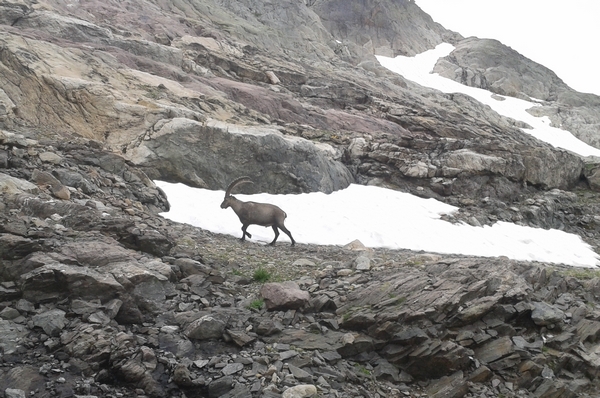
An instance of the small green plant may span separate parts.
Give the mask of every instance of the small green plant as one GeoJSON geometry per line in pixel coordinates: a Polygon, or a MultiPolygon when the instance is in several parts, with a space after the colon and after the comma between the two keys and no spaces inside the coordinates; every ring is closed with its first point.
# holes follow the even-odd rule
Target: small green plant
{"type": "Polygon", "coordinates": [[[254,300],[250,303],[249,308],[252,309],[260,310],[264,305],[264,300],[262,299],[257,299],[255,300],[254,300]]]}
{"type": "Polygon", "coordinates": [[[271,275],[270,272],[261,267],[258,267],[260,268],[256,269],[253,275],[253,279],[258,282],[263,283],[264,283],[270,279],[271,279],[271,275]]]}
{"type": "Polygon", "coordinates": [[[354,366],[357,368],[357,372],[358,372],[364,375],[369,376],[371,375],[371,371],[369,370],[365,367],[361,365],[357,364],[354,366]]]}

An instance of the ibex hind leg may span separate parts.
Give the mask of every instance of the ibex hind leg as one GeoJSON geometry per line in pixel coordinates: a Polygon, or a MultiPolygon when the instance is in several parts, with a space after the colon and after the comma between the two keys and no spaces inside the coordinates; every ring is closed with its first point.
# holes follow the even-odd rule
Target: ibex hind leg
{"type": "Polygon", "coordinates": [[[291,246],[293,246],[295,245],[295,241],[292,236],[290,231],[285,227],[281,227],[280,229],[285,233],[288,235],[291,240],[291,246]]]}
{"type": "MultiPolygon", "coordinates": [[[[282,231],[288,235],[291,240],[291,245],[293,246],[295,245],[295,241],[292,236],[291,233],[287,228],[283,227],[279,227],[282,231]]],[[[273,225],[273,229],[275,233],[275,237],[273,241],[270,244],[270,245],[274,245],[277,239],[278,239],[279,233],[278,227],[274,226],[273,225]]]]}
{"type": "Polygon", "coordinates": [[[278,228],[275,226],[272,227],[275,234],[275,236],[273,240],[269,245],[274,246],[276,241],[277,241],[279,234],[278,228]]]}
{"type": "Polygon", "coordinates": [[[249,224],[247,225],[243,225],[242,228],[242,232],[243,232],[241,240],[244,241],[246,236],[251,239],[252,235],[245,230],[248,228],[249,224]]]}

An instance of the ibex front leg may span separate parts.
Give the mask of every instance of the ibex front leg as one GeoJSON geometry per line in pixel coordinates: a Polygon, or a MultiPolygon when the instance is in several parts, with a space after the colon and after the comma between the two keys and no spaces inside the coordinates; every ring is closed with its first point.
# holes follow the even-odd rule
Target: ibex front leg
{"type": "Polygon", "coordinates": [[[241,229],[242,229],[242,233],[243,232],[241,240],[244,241],[246,236],[251,239],[252,235],[246,231],[246,230],[250,224],[244,224],[241,229]]]}

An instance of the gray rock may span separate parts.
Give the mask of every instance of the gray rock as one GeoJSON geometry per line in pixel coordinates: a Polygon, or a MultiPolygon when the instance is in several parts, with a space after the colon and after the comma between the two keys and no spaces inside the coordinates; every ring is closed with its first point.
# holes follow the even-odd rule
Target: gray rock
{"type": "Polygon", "coordinates": [[[112,297],[115,292],[123,291],[123,286],[115,280],[111,274],[100,273],[89,268],[85,267],[78,267],[57,263],[48,264],[20,276],[19,283],[25,299],[34,302],[38,302],[53,297],[61,297],[65,296],[69,293],[77,295],[84,298],[98,298],[103,299],[112,297]]]}
{"type": "Polygon", "coordinates": [[[475,350],[475,355],[478,360],[486,364],[490,363],[508,355],[514,352],[514,345],[509,337],[501,337],[503,338],[496,339],[489,342],[479,348],[475,350]]]}
{"type": "Polygon", "coordinates": [[[234,179],[243,174],[251,177],[256,183],[244,189],[254,192],[289,193],[310,192],[317,191],[329,193],[346,187],[353,181],[353,177],[343,164],[336,158],[335,149],[327,145],[316,145],[310,141],[293,137],[286,137],[275,128],[256,128],[226,124],[214,121],[208,124],[204,124],[187,119],[173,119],[164,121],[153,135],[151,140],[142,142],[140,147],[134,149],[127,154],[137,164],[147,169],[157,179],[180,181],[193,186],[214,189],[223,189],[234,179]],[[171,144],[184,137],[194,137],[185,148],[171,144]],[[184,172],[177,172],[183,169],[180,161],[191,162],[194,166],[184,172]],[[216,167],[223,171],[218,174],[212,173],[216,167]],[[168,164],[158,159],[172,159],[168,164]]]}
{"type": "Polygon", "coordinates": [[[2,233],[0,236],[0,258],[7,260],[12,260],[22,258],[34,251],[36,251],[40,248],[38,243],[28,238],[11,234],[6,234],[2,233]]]}
{"type": "Polygon", "coordinates": [[[146,370],[142,363],[135,359],[126,359],[124,363],[120,364],[118,371],[121,377],[128,382],[138,382],[143,379],[145,374],[146,370]]]}
{"type": "Polygon", "coordinates": [[[4,390],[4,394],[5,398],[26,398],[26,394],[23,390],[17,389],[8,388],[4,390]]]}
{"type": "Polygon", "coordinates": [[[162,333],[158,336],[158,341],[161,348],[167,352],[171,353],[179,358],[184,358],[192,357],[196,352],[193,342],[184,337],[182,337],[177,334],[167,333],[168,334],[162,333]]]}
{"type": "Polygon", "coordinates": [[[451,55],[438,62],[434,69],[435,72],[466,85],[486,89],[498,94],[516,97],[525,95],[529,97],[546,100],[551,99],[551,92],[557,88],[564,89],[565,86],[552,71],[528,59],[496,40],[471,37],[460,41],[451,55]],[[493,54],[492,56],[481,57],[482,53],[493,54]]]}
{"type": "Polygon", "coordinates": [[[391,342],[400,344],[405,345],[409,345],[413,346],[419,344],[428,340],[429,336],[421,329],[417,327],[412,327],[395,334],[391,340],[391,342]]]}
{"type": "Polygon", "coordinates": [[[298,352],[295,350],[286,350],[282,352],[279,355],[281,361],[285,361],[298,355],[298,352]]]}
{"type": "Polygon", "coordinates": [[[427,48],[443,41],[447,34],[436,23],[431,24],[429,17],[413,3],[409,2],[395,4],[386,2],[380,5],[380,22],[375,26],[367,26],[360,30],[361,25],[358,21],[370,18],[368,9],[355,10],[350,4],[340,1],[327,1],[315,4],[313,8],[321,18],[323,24],[334,37],[344,41],[344,45],[338,44],[342,48],[346,46],[366,58],[366,54],[379,54],[394,57],[398,55],[410,56],[420,53],[427,48]],[[407,28],[403,23],[404,18],[408,18],[411,28],[407,28]],[[404,39],[397,39],[406,32],[404,39]],[[359,43],[367,43],[360,49],[359,43]],[[423,26],[430,26],[430,29],[423,29],[423,26]]]}
{"type": "Polygon", "coordinates": [[[310,295],[307,291],[301,290],[295,282],[288,281],[281,283],[267,283],[262,286],[259,293],[264,300],[267,309],[272,311],[277,310],[296,309],[304,307],[308,302],[310,298],[310,295]]]}
{"type": "Polygon", "coordinates": [[[427,393],[429,397],[438,398],[456,398],[463,397],[467,393],[469,388],[465,379],[462,370],[449,376],[447,376],[433,382],[432,385],[427,388],[427,393]]]}
{"type": "Polygon", "coordinates": [[[245,346],[256,340],[256,338],[247,334],[245,332],[228,329],[226,332],[231,338],[235,343],[237,346],[241,347],[245,346]]]}
{"type": "Polygon", "coordinates": [[[557,308],[546,303],[542,302],[534,302],[533,304],[534,308],[532,312],[531,317],[535,324],[539,326],[544,326],[559,323],[557,322],[562,322],[565,317],[564,312],[557,308]]]}
{"type": "Polygon", "coordinates": [[[229,363],[220,371],[226,376],[232,375],[241,371],[244,367],[244,365],[240,363],[229,363]]]}
{"type": "Polygon", "coordinates": [[[40,190],[37,186],[25,180],[13,177],[3,173],[0,173],[0,192],[13,193],[11,194],[26,193],[36,194],[40,190]]]}
{"type": "Polygon", "coordinates": [[[267,336],[279,333],[283,330],[285,326],[280,322],[270,319],[262,319],[256,327],[256,333],[260,335],[267,336]]]}
{"type": "Polygon", "coordinates": [[[109,302],[105,304],[106,313],[110,319],[114,319],[117,315],[119,313],[120,309],[123,304],[123,301],[119,299],[114,299],[109,301],[109,302]]]}
{"type": "Polygon", "coordinates": [[[371,260],[366,256],[358,256],[355,260],[355,269],[358,271],[367,271],[371,269],[371,260]]]}
{"type": "Polygon", "coordinates": [[[83,193],[88,194],[92,194],[98,191],[100,187],[98,187],[87,179],[83,177],[80,173],[73,171],[62,169],[55,169],[52,173],[62,184],[67,186],[81,189],[83,193]]]}
{"type": "Polygon", "coordinates": [[[185,335],[191,339],[204,340],[220,338],[225,330],[225,324],[224,322],[209,315],[205,315],[193,322],[185,328],[185,335]]]}
{"type": "Polygon", "coordinates": [[[15,323],[9,320],[0,320],[0,347],[5,355],[13,354],[22,347],[23,342],[24,344],[24,339],[27,334],[27,329],[23,326],[15,323]]]}
{"type": "Polygon", "coordinates": [[[59,155],[53,152],[42,152],[38,154],[39,158],[44,162],[46,162],[54,164],[60,164],[63,160],[63,158],[59,155]]]}
{"type": "Polygon", "coordinates": [[[30,302],[24,299],[19,299],[16,304],[15,308],[19,311],[27,313],[32,313],[36,310],[35,309],[34,305],[30,302]]]}
{"type": "Polygon", "coordinates": [[[579,94],[541,76],[552,76],[505,48],[473,39],[465,40],[435,24],[412,2],[383,0],[374,10],[352,1],[280,1],[276,4],[255,0],[232,2],[156,2],[140,9],[135,2],[112,2],[110,11],[94,0],[71,5],[54,0],[34,9],[20,1],[0,1],[0,170],[0,274],[0,315],[15,321],[0,320],[1,386],[41,395],[166,396],[201,394],[224,398],[279,397],[313,381],[323,396],[518,396],[527,393],[547,397],[597,393],[595,385],[585,378],[596,373],[600,359],[593,348],[600,335],[598,302],[600,283],[594,270],[574,270],[558,265],[361,247],[355,242],[342,248],[305,245],[275,252],[258,244],[240,246],[233,239],[161,218],[169,203],[150,178],[163,178],[221,190],[241,170],[261,176],[254,189],[269,192],[332,191],[355,181],[440,199],[461,209],[443,219],[485,227],[498,220],[576,233],[598,248],[597,159],[584,164],[579,156],[542,143],[522,132],[525,124],[499,116],[467,95],[441,93],[415,85],[379,66],[372,54],[415,54],[446,40],[457,45],[456,57],[446,59],[448,70],[475,85],[491,84],[497,90],[519,89],[517,96],[548,92],[547,103],[530,110],[597,142],[598,98],[579,94]],[[279,310],[246,309],[260,288],[246,276],[259,263],[301,282],[301,304],[279,310]],[[64,326],[41,335],[34,319],[53,307],[66,312],[64,326]],[[565,316],[541,328],[530,319],[551,320],[530,302],[544,302],[565,316]],[[354,272],[356,249],[378,266],[377,272],[354,272]],[[496,50],[507,59],[480,58],[471,50],[496,50]],[[545,369],[560,358],[569,365],[545,369]],[[520,74],[497,66],[521,67],[520,74]],[[592,190],[581,183],[582,170],[592,190]]]}
{"type": "Polygon", "coordinates": [[[1,14],[0,21],[2,24],[11,25],[16,21],[20,19],[32,10],[24,3],[13,2],[5,2],[0,5],[1,14]]]}
{"type": "Polygon", "coordinates": [[[580,337],[582,341],[596,342],[600,337],[600,322],[593,320],[583,319],[576,325],[577,333],[580,337]]]}
{"type": "Polygon", "coordinates": [[[311,397],[317,394],[317,388],[313,385],[299,385],[297,386],[289,387],[282,393],[282,398],[302,398],[311,397]]]}
{"type": "Polygon", "coordinates": [[[208,397],[213,398],[221,397],[233,389],[233,383],[234,381],[232,376],[227,376],[214,380],[208,385],[208,397]]]}
{"type": "Polygon", "coordinates": [[[295,379],[305,382],[310,381],[312,381],[312,374],[303,369],[293,365],[293,364],[289,363],[288,368],[295,379]]]}
{"type": "Polygon", "coordinates": [[[373,374],[378,379],[386,380],[397,383],[400,382],[400,370],[385,360],[380,360],[375,368],[374,367],[373,374]]]}
{"type": "Polygon", "coordinates": [[[4,309],[0,311],[0,318],[7,320],[13,320],[21,315],[18,310],[15,309],[10,307],[5,307],[4,309]]]}
{"type": "Polygon", "coordinates": [[[65,312],[59,309],[54,309],[33,316],[32,319],[35,326],[42,328],[47,335],[52,336],[59,336],[62,330],[65,328],[66,324],[65,312]]]}
{"type": "Polygon", "coordinates": [[[84,315],[88,316],[93,313],[99,310],[103,306],[97,302],[93,302],[77,299],[76,299],[71,302],[71,307],[74,313],[80,315],[84,315]]]}

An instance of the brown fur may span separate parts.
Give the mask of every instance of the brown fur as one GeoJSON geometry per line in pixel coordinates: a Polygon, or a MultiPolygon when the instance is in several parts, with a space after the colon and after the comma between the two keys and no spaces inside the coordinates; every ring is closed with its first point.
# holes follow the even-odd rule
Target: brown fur
{"type": "Polygon", "coordinates": [[[290,237],[293,246],[295,245],[295,241],[292,236],[290,231],[283,225],[287,215],[282,209],[274,205],[265,203],[249,202],[242,202],[230,194],[235,186],[244,183],[253,183],[248,177],[240,177],[229,184],[225,194],[224,200],[221,204],[221,208],[226,208],[231,207],[237,215],[242,225],[242,236],[241,240],[244,241],[246,236],[251,239],[251,234],[246,231],[249,225],[259,225],[267,227],[272,227],[275,234],[275,238],[269,245],[274,245],[278,238],[280,229],[290,237]]]}

